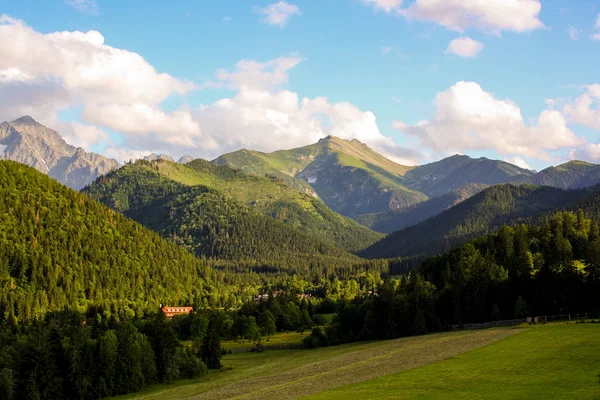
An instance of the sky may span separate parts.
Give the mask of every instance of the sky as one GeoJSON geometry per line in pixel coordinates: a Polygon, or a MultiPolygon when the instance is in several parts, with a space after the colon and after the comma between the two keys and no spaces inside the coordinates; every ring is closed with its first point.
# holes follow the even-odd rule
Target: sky
{"type": "Polygon", "coordinates": [[[178,157],[188,155],[210,159],[241,148],[269,151],[308,145],[327,135],[359,140],[396,161],[407,165],[424,164],[456,153],[504,160],[537,170],[574,159],[600,163],[600,0],[222,0],[218,1],[0,0],[0,121],[10,121],[26,114],[60,133],[69,143],[123,161],[156,152],[178,157]]]}

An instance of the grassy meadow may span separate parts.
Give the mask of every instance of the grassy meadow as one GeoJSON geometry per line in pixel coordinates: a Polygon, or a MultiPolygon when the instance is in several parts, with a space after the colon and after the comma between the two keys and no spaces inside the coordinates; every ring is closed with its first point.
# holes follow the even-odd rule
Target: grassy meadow
{"type": "Polygon", "coordinates": [[[488,329],[484,330],[451,332],[385,341],[344,345],[311,350],[276,350],[259,353],[244,352],[229,354],[223,357],[224,369],[220,372],[212,372],[200,380],[181,381],[169,386],[157,385],[143,392],[120,398],[151,399],[258,399],[263,398],[294,399],[307,397],[313,399],[409,399],[513,398],[600,398],[600,384],[597,377],[600,372],[600,324],[550,324],[545,326],[488,329]]]}

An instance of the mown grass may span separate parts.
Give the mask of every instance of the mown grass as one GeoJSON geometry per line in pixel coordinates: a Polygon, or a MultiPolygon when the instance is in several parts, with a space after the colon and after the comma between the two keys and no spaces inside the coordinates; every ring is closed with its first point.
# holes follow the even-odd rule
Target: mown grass
{"type": "MultiPolygon", "coordinates": [[[[269,338],[262,338],[260,342],[261,346],[267,348],[272,347],[296,345],[300,345],[302,340],[307,336],[310,335],[310,331],[301,333],[299,332],[279,332],[269,338]]],[[[253,341],[222,341],[222,347],[226,350],[238,351],[243,350],[248,350],[257,347],[257,342],[253,341]]]]}
{"type": "Polygon", "coordinates": [[[170,386],[156,386],[144,392],[128,396],[123,398],[152,399],[180,399],[184,398],[201,399],[260,399],[265,398],[294,399],[353,383],[388,375],[429,364],[488,344],[512,335],[519,331],[514,329],[500,328],[481,331],[469,331],[444,333],[386,341],[367,343],[360,343],[310,350],[276,350],[259,353],[240,352],[227,355],[223,358],[224,372],[211,372],[207,377],[194,381],[182,381],[170,386]]]}
{"type": "Polygon", "coordinates": [[[566,324],[562,323],[533,327],[503,341],[423,367],[384,377],[323,392],[310,398],[319,399],[484,399],[600,399],[600,384],[597,377],[600,372],[600,324],[566,324]]]}

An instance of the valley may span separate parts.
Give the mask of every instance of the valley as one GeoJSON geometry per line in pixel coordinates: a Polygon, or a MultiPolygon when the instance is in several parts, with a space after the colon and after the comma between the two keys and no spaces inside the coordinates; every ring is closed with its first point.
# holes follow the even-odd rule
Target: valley
{"type": "Polygon", "coordinates": [[[600,399],[600,84],[597,71],[600,60],[600,10],[595,1],[493,0],[196,1],[0,0],[0,400],[200,399],[600,399]]]}

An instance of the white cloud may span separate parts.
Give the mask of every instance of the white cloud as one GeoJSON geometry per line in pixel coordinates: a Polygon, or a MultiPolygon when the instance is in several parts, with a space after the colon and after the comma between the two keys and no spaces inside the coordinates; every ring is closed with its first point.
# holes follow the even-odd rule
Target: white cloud
{"type": "Polygon", "coordinates": [[[371,5],[377,9],[382,9],[389,13],[394,13],[410,20],[434,22],[449,29],[461,32],[467,29],[479,29],[493,32],[498,34],[502,31],[527,32],[545,27],[539,17],[542,5],[540,0],[416,0],[407,7],[403,8],[400,1],[370,0],[364,0],[364,3],[371,5]]]}
{"type": "Polygon", "coordinates": [[[493,94],[485,91],[477,83],[460,81],[446,91],[438,93],[434,101],[435,113],[431,120],[421,121],[414,125],[408,125],[398,121],[393,124],[397,129],[418,139],[424,145],[441,154],[445,154],[475,150],[495,150],[504,156],[516,155],[547,160],[553,159],[548,151],[575,147],[584,143],[567,126],[565,118],[558,111],[546,110],[541,113],[534,124],[526,124],[519,108],[513,101],[496,99],[493,94]]]}
{"type": "MultiPolygon", "coordinates": [[[[33,115],[38,121],[51,126],[61,125],[55,120],[57,111],[74,106],[83,106],[83,122],[100,124],[111,129],[128,134],[140,134],[131,126],[137,124],[153,134],[157,141],[188,143],[199,134],[188,113],[177,111],[169,115],[161,111],[159,104],[169,96],[185,94],[197,87],[192,83],[180,80],[164,73],[159,73],[138,54],[106,45],[103,37],[98,31],[78,32],[57,32],[45,34],[37,32],[21,21],[2,14],[0,19],[0,75],[0,117],[9,120],[27,114],[33,115]]],[[[71,126],[66,126],[66,135],[76,134],[71,126]]]]}
{"type": "Polygon", "coordinates": [[[587,143],[579,148],[574,149],[569,152],[568,158],[571,160],[583,160],[593,162],[600,162],[600,144],[594,143],[587,143]]]}
{"type": "Polygon", "coordinates": [[[70,133],[60,132],[63,137],[68,143],[77,147],[82,147],[85,151],[90,151],[90,146],[101,144],[105,144],[110,141],[108,134],[104,131],[96,126],[83,124],[74,120],[71,124],[72,129],[70,133]]]}
{"type": "Polygon", "coordinates": [[[598,34],[594,34],[590,35],[590,39],[594,41],[600,41],[600,33],[598,34]]]}
{"type": "Polygon", "coordinates": [[[389,13],[398,8],[402,4],[402,0],[363,0],[364,4],[373,6],[377,10],[382,10],[389,13]]]}
{"type": "Polygon", "coordinates": [[[476,56],[482,51],[484,47],[483,43],[479,42],[468,37],[461,37],[451,41],[446,51],[448,53],[456,54],[461,57],[471,58],[476,56]]]}
{"type": "Polygon", "coordinates": [[[142,159],[146,156],[152,153],[160,154],[160,150],[152,149],[125,149],[121,147],[109,147],[103,151],[103,155],[109,158],[113,158],[122,163],[125,163],[131,160],[134,161],[138,159],[142,159]]]}
{"type": "Polygon", "coordinates": [[[573,100],[568,100],[562,111],[570,121],[584,125],[595,130],[600,131],[600,84],[585,85],[584,88],[585,92],[573,100]]]}
{"type": "Polygon", "coordinates": [[[242,147],[265,151],[272,151],[284,148],[291,148],[310,144],[328,135],[332,135],[347,139],[358,139],[398,161],[414,164],[421,157],[415,152],[398,146],[389,138],[385,137],[380,133],[374,114],[369,111],[363,111],[348,102],[331,103],[327,98],[319,97],[313,99],[305,98],[301,99],[297,93],[285,90],[276,92],[264,90],[248,90],[244,89],[232,98],[224,98],[194,112],[194,118],[198,121],[203,132],[210,132],[210,136],[217,144],[210,156],[217,156],[224,152],[236,150],[242,147]]]}
{"type": "Polygon", "coordinates": [[[236,65],[236,70],[232,72],[222,69],[218,70],[216,76],[217,81],[205,84],[205,86],[212,87],[220,87],[224,86],[235,90],[244,89],[274,89],[288,83],[289,77],[289,71],[305,59],[298,57],[280,57],[275,59],[264,62],[259,62],[252,60],[241,60],[236,65]]]}
{"type": "Polygon", "coordinates": [[[253,6],[253,12],[260,15],[264,15],[263,22],[271,25],[275,25],[283,28],[292,16],[296,15],[300,16],[302,13],[298,6],[281,1],[270,4],[265,7],[253,6]]]}
{"type": "Polygon", "coordinates": [[[521,168],[526,169],[532,170],[532,167],[522,158],[518,156],[513,156],[515,157],[506,158],[504,161],[515,165],[521,168]]]}
{"type": "Polygon", "coordinates": [[[566,30],[571,40],[577,40],[579,36],[580,32],[578,29],[572,26],[569,26],[566,30]]]}
{"type": "Polygon", "coordinates": [[[76,9],[77,11],[92,14],[98,14],[98,8],[95,0],[65,0],[66,4],[76,9]]]}
{"type": "Polygon", "coordinates": [[[157,104],[173,93],[184,94],[195,87],[191,82],[184,82],[163,73],[159,73],[138,54],[115,48],[104,44],[104,38],[98,31],[78,32],[58,32],[46,34],[38,33],[21,21],[3,15],[0,19],[0,40],[3,44],[0,48],[0,70],[15,70],[22,76],[27,76],[38,79],[59,79],[67,90],[75,91],[86,100],[92,100],[100,103],[141,101],[150,104],[157,104]]]}
{"type": "Polygon", "coordinates": [[[131,135],[138,135],[161,134],[163,142],[183,146],[197,147],[201,145],[196,141],[203,137],[197,122],[192,120],[190,112],[186,110],[177,110],[169,114],[163,111],[144,104],[131,104],[89,105],[84,108],[82,115],[83,120],[95,124],[109,127],[119,132],[131,135]]]}
{"type": "Polygon", "coordinates": [[[599,13],[596,18],[596,21],[594,27],[596,29],[600,29],[600,13],[599,13]]]}

